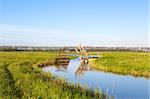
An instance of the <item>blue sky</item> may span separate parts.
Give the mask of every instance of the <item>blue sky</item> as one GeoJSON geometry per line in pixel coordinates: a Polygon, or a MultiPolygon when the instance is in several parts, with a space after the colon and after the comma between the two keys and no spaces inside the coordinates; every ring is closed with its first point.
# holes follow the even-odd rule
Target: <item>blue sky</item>
{"type": "Polygon", "coordinates": [[[98,46],[147,46],[148,42],[148,0],[0,0],[0,45],[20,45],[43,46],[70,46],[80,44],[98,46]]]}

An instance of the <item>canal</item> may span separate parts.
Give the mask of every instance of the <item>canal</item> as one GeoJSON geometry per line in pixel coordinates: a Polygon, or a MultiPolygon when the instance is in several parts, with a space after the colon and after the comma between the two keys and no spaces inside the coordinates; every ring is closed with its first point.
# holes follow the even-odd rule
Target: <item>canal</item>
{"type": "Polygon", "coordinates": [[[95,89],[96,88],[100,88],[103,92],[107,92],[109,95],[113,95],[116,99],[149,99],[149,95],[150,93],[149,88],[150,90],[149,82],[150,84],[150,79],[148,79],[144,77],[135,77],[127,75],[121,75],[105,72],[96,70],[92,68],[87,64],[85,64],[80,60],[77,57],[76,59],[72,59],[69,64],[70,65],[62,66],[48,66],[43,68],[43,69],[45,72],[49,72],[56,76],[61,77],[62,77],[68,81],[69,82],[76,84],[78,83],[82,85],[82,86],[86,86],[89,88],[95,89]]]}

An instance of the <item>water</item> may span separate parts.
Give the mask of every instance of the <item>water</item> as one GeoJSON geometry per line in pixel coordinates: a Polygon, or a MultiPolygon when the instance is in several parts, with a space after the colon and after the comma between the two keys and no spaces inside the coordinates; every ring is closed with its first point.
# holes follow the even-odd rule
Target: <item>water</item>
{"type": "Polygon", "coordinates": [[[65,78],[68,82],[77,83],[79,83],[84,86],[86,85],[87,86],[90,88],[98,88],[102,89],[103,92],[108,92],[109,95],[113,95],[115,98],[120,99],[149,99],[150,91],[149,92],[150,86],[149,87],[150,81],[150,79],[147,79],[143,77],[139,77],[127,76],[119,75],[106,72],[100,71],[93,69],[88,65],[81,64],[81,62],[78,58],[76,59],[71,60],[68,66],[62,66],[56,67],[58,66],[52,66],[44,67],[43,70],[47,72],[50,72],[55,75],[61,77],[65,78]]]}

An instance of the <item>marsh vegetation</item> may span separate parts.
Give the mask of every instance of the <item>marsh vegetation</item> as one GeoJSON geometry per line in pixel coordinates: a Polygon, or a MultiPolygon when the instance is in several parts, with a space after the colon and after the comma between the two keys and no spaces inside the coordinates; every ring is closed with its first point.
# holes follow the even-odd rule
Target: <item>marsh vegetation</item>
{"type": "Polygon", "coordinates": [[[0,80],[0,98],[6,98],[4,99],[11,98],[15,99],[18,98],[48,98],[57,99],[61,97],[62,98],[66,99],[75,98],[79,98],[83,99],[88,98],[86,99],[97,98],[106,98],[106,95],[103,94],[102,91],[96,90],[98,91],[93,91],[93,90],[82,87],[79,84],[75,85],[67,83],[63,78],[57,78],[52,75],[53,74],[43,72],[40,68],[37,67],[37,64],[43,62],[48,59],[49,60],[54,61],[54,59],[56,56],[56,52],[0,52],[0,80]]]}
{"type": "Polygon", "coordinates": [[[91,66],[99,70],[103,70],[104,71],[116,73],[120,74],[129,75],[139,76],[150,77],[150,66],[149,62],[150,62],[149,60],[150,54],[149,52],[137,52],[121,51],[115,51],[111,52],[102,52],[102,57],[98,59],[94,60],[93,60],[90,62],[91,66]]]}
{"type": "MultiPolygon", "coordinates": [[[[78,84],[69,83],[63,78],[59,78],[54,76],[53,74],[44,72],[40,67],[51,65],[55,63],[56,54],[58,54],[54,51],[34,51],[36,52],[30,51],[25,51],[19,52],[13,51],[15,52],[0,52],[0,83],[0,98],[49,98],[56,99],[60,98],[60,97],[65,99],[68,98],[68,99],[73,98],[83,98],[83,99],[87,98],[91,99],[92,98],[105,98],[107,97],[107,93],[102,91],[101,89],[95,90],[84,87],[78,84]]],[[[149,77],[150,75],[149,58],[149,53],[139,52],[123,52],[125,51],[119,52],[114,52],[102,52],[102,57],[99,59],[94,60],[90,61],[91,66],[97,69],[97,70],[101,70],[116,73],[129,75],[140,76],[149,77]]],[[[72,59],[76,58],[76,56],[71,56],[68,58],[72,59]]]]}

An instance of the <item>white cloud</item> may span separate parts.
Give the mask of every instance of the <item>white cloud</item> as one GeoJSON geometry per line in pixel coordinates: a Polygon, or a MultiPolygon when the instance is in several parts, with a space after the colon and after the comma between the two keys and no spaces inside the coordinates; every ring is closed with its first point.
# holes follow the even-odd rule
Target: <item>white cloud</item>
{"type": "Polygon", "coordinates": [[[2,45],[4,41],[11,43],[9,44],[13,44],[13,43],[17,45],[22,44],[24,45],[25,43],[33,45],[46,46],[55,46],[72,45],[81,43],[87,45],[104,46],[146,46],[146,41],[142,41],[138,40],[136,42],[135,37],[133,40],[126,38],[122,38],[115,35],[111,35],[99,33],[100,34],[92,33],[77,33],[71,32],[64,30],[45,29],[29,28],[25,28],[17,26],[12,25],[8,25],[0,24],[0,40],[2,43],[2,45]],[[19,42],[20,43],[15,43],[15,42],[19,42]]]}

